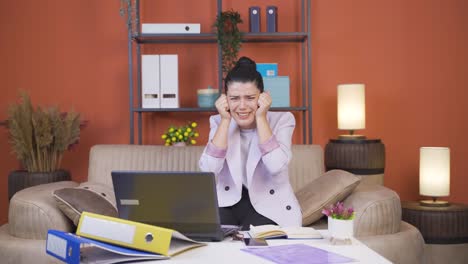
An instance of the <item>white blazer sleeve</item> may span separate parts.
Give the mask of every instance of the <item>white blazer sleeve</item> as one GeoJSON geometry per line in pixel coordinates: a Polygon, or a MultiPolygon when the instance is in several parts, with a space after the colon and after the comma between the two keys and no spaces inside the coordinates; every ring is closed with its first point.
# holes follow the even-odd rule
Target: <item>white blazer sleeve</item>
{"type": "Polygon", "coordinates": [[[262,160],[267,170],[274,175],[282,171],[283,170],[288,169],[288,165],[291,159],[292,155],[291,147],[292,143],[292,136],[295,126],[295,120],[293,115],[289,112],[285,112],[279,116],[279,120],[271,120],[270,124],[273,134],[271,138],[264,143],[259,145],[260,149],[262,153],[262,160]]]}
{"type": "Polygon", "coordinates": [[[210,132],[209,136],[208,143],[203,152],[199,161],[199,166],[202,171],[212,172],[218,175],[221,171],[223,167],[225,160],[227,149],[222,149],[216,146],[212,143],[212,139],[218,127],[219,123],[219,115],[217,116],[210,116],[210,132]]]}

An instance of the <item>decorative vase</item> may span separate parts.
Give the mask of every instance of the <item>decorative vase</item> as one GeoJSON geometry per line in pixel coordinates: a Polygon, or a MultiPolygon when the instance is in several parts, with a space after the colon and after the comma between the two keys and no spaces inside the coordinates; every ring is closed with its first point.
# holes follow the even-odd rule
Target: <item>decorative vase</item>
{"type": "Polygon", "coordinates": [[[63,181],[67,181],[71,180],[71,176],[69,171],[64,170],[60,170],[52,172],[43,172],[29,173],[28,171],[20,170],[16,170],[18,171],[13,171],[9,173],[8,180],[8,195],[9,201],[15,193],[21,190],[32,186],[54,182],[63,181]]]}
{"type": "Polygon", "coordinates": [[[351,243],[351,239],[353,236],[353,228],[354,220],[348,220],[336,219],[329,217],[328,218],[328,229],[330,234],[330,238],[333,244],[335,244],[339,242],[346,242],[344,243],[349,244],[351,243]]]}
{"type": "Polygon", "coordinates": [[[186,146],[186,142],[175,142],[177,143],[173,143],[172,146],[181,147],[186,146]]]}
{"type": "Polygon", "coordinates": [[[215,102],[217,99],[219,95],[219,91],[218,89],[214,89],[210,86],[209,85],[207,89],[200,89],[197,91],[198,99],[198,106],[201,108],[208,108],[215,107],[215,102]]]}

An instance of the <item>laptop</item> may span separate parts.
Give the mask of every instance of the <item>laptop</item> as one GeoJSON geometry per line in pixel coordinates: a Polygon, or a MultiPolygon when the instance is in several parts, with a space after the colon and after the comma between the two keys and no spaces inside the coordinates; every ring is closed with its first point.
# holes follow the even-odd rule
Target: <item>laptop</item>
{"type": "Polygon", "coordinates": [[[192,239],[202,241],[221,241],[226,236],[240,229],[236,226],[221,226],[219,215],[214,173],[210,172],[159,172],[125,171],[111,171],[112,179],[120,218],[176,230],[192,239]]]}

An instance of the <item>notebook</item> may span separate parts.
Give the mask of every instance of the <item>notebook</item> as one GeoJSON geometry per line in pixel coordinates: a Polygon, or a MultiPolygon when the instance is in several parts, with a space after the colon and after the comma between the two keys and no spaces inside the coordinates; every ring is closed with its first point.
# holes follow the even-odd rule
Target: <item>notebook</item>
{"type": "Polygon", "coordinates": [[[225,236],[238,230],[238,226],[221,226],[219,215],[214,173],[208,172],[153,172],[131,171],[111,171],[118,211],[120,218],[173,229],[195,240],[204,241],[221,241],[225,236]]]}

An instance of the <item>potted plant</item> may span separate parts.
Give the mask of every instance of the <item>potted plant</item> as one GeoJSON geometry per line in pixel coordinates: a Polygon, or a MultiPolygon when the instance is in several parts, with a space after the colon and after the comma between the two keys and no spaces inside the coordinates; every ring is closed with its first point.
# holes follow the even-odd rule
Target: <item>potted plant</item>
{"type": "Polygon", "coordinates": [[[351,238],[353,235],[353,228],[355,213],[353,207],[346,208],[342,202],[337,202],[336,204],[322,210],[322,213],[328,217],[328,228],[330,235],[332,243],[336,244],[342,241],[347,244],[351,244],[351,238]]]}
{"type": "Polygon", "coordinates": [[[232,69],[235,64],[237,60],[238,53],[241,47],[241,33],[237,25],[243,22],[238,12],[231,10],[221,12],[217,17],[214,26],[216,30],[217,41],[221,48],[222,60],[222,68],[223,76],[225,77],[228,71],[232,69]]]}
{"type": "Polygon", "coordinates": [[[199,133],[195,130],[198,125],[196,122],[188,122],[188,124],[183,126],[177,127],[171,125],[164,134],[161,135],[161,137],[164,141],[166,146],[185,146],[188,144],[194,145],[197,143],[196,138],[199,137],[199,133]]]}
{"type": "Polygon", "coordinates": [[[29,97],[26,93],[22,93],[20,102],[9,107],[7,123],[7,127],[13,152],[15,153],[23,169],[11,172],[9,175],[9,200],[18,191],[24,188],[40,184],[71,179],[70,172],[60,169],[63,153],[79,140],[80,132],[80,115],[74,112],[62,113],[55,107],[44,109],[39,107],[35,108],[32,105],[29,97]]]}

